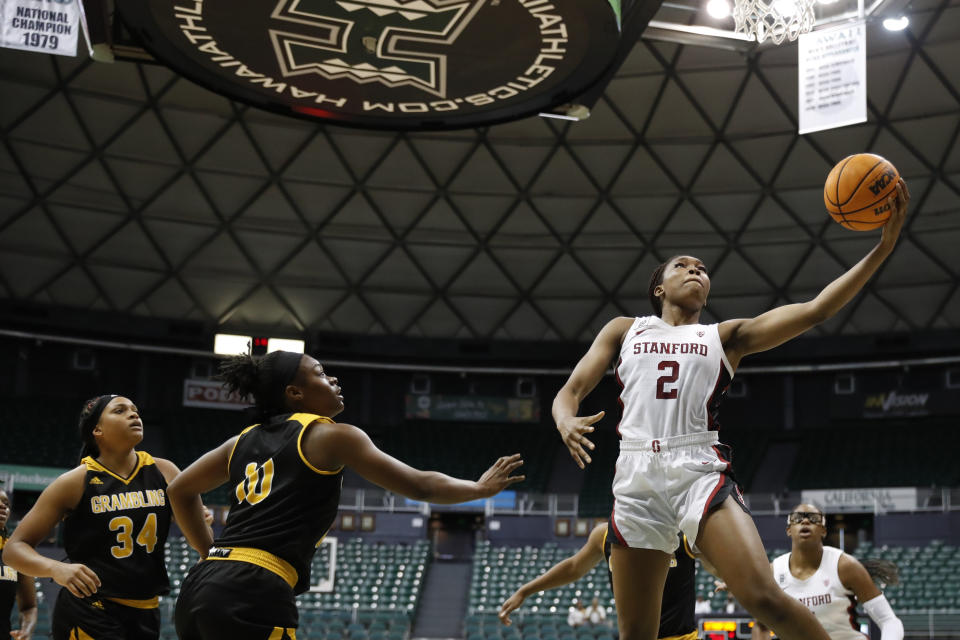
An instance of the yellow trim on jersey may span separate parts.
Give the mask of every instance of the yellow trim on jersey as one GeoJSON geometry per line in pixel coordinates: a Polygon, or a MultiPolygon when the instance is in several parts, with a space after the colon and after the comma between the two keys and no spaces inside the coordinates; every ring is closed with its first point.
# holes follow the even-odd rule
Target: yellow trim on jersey
{"type": "Polygon", "coordinates": [[[105,597],[106,600],[129,607],[141,609],[156,609],[159,605],[159,596],[154,596],[153,598],[147,599],[129,599],[109,597],[105,597]]]}
{"type": "Polygon", "coordinates": [[[687,555],[692,559],[696,559],[696,555],[693,553],[688,541],[687,537],[683,534],[683,542],[682,546],[687,555]]]}
{"type": "Polygon", "coordinates": [[[283,640],[286,638],[290,640],[296,640],[295,628],[274,627],[274,628],[267,640],[283,640]]]}
{"type": "Polygon", "coordinates": [[[298,453],[301,459],[307,467],[316,473],[323,475],[337,475],[344,467],[342,464],[337,470],[322,470],[315,467],[308,461],[302,449],[302,438],[307,428],[315,422],[334,424],[333,420],[327,417],[314,414],[304,413],[297,413],[290,416],[289,420],[300,422],[302,427],[298,436],[297,443],[298,453]]]}
{"type": "Polygon", "coordinates": [[[91,456],[84,457],[81,461],[87,468],[87,470],[105,473],[119,480],[127,485],[132,481],[143,467],[147,466],[154,465],[155,461],[149,453],[142,451],[136,451],[138,462],[134,469],[129,476],[125,478],[106,467],[91,456]]]}
{"type": "Polygon", "coordinates": [[[241,431],[239,435],[238,433],[237,439],[234,444],[228,457],[228,470],[232,461],[232,457],[238,444],[241,437],[249,431],[260,425],[257,423],[249,426],[241,431]]]}
{"type": "Polygon", "coordinates": [[[219,549],[228,550],[230,555],[224,557],[216,556],[208,556],[205,560],[221,560],[245,562],[259,566],[276,574],[286,581],[290,587],[294,588],[298,581],[298,574],[294,567],[284,560],[273,554],[256,548],[240,547],[219,547],[219,549]]]}
{"type": "Polygon", "coordinates": [[[659,640],[698,640],[698,632],[695,630],[685,634],[681,635],[677,635],[664,638],[660,638],[659,640]]]}
{"type": "Polygon", "coordinates": [[[68,640],[96,640],[88,634],[78,627],[74,627],[69,633],[68,640]]]}

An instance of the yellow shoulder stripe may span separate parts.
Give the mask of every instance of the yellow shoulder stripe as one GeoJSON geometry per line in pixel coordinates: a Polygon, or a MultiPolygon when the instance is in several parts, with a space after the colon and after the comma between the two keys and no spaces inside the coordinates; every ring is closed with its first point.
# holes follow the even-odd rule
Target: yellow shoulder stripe
{"type": "Polygon", "coordinates": [[[137,457],[137,464],[130,474],[126,477],[121,476],[100,463],[91,456],[86,456],[80,462],[85,465],[89,471],[94,471],[107,474],[121,481],[126,485],[130,483],[144,466],[152,465],[156,463],[150,454],[142,451],[136,451],[137,457]]]}
{"type": "Polygon", "coordinates": [[[260,425],[259,423],[248,426],[244,429],[238,434],[237,439],[231,449],[230,453],[228,457],[228,471],[230,465],[232,461],[232,457],[239,442],[241,437],[249,431],[260,425]]]}
{"type": "Polygon", "coordinates": [[[302,426],[297,441],[298,454],[303,462],[309,469],[318,474],[325,475],[336,475],[344,468],[343,465],[334,470],[322,470],[317,468],[310,463],[303,452],[302,445],[302,440],[305,432],[308,427],[315,422],[319,422],[333,424],[333,420],[327,417],[313,414],[301,413],[291,415],[290,420],[300,422],[302,426]]]}

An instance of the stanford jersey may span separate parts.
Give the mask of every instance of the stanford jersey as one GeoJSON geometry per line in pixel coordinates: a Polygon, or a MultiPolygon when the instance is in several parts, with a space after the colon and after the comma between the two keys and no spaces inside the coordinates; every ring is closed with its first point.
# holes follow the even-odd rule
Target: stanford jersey
{"type": "Polygon", "coordinates": [[[695,434],[718,429],[719,403],[733,375],[733,370],[724,353],[716,325],[690,325],[672,326],[655,316],[637,317],[624,338],[616,368],[617,379],[622,389],[620,396],[622,417],[617,431],[623,440],[663,440],[677,436],[695,434]]]}
{"type": "Polygon", "coordinates": [[[814,614],[832,640],[865,640],[865,636],[859,632],[856,623],[856,600],[852,591],[848,589],[841,583],[838,573],[838,562],[843,553],[840,549],[824,545],[820,566],[814,574],[805,580],[799,580],[792,575],[789,568],[790,552],[775,558],[773,562],[774,579],[784,592],[800,601],[814,614]]]}

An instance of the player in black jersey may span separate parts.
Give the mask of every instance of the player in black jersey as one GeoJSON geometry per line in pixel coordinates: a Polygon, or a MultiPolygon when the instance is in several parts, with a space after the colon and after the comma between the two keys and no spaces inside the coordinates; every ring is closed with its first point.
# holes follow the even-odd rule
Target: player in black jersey
{"type": "MultiPolygon", "coordinates": [[[[30,640],[37,620],[37,596],[33,578],[6,566],[0,560],[0,639],[11,637],[15,640],[30,640]],[[10,620],[12,609],[16,601],[19,613],[19,629],[11,631],[10,620]]],[[[10,515],[10,496],[4,489],[0,489],[0,550],[3,549],[7,536],[6,526],[10,515]]]]}
{"type": "Polygon", "coordinates": [[[103,395],[85,402],[79,425],[83,444],[80,466],[58,477],[42,494],[14,532],[4,549],[3,560],[25,574],[51,578],[64,587],[59,594],[53,614],[53,640],[153,640],[159,637],[158,596],[169,591],[168,579],[164,563],[164,547],[172,514],[165,495],[167,483],[179,473],[175,464],[135,449],[143,437],[143,424],[135,404],[123,396],[103,395]],[[61,519],[68,562],[61,562],[42,556],[34,548],[61,519]]]}
{"type": "MultiPolygon", "coordinates": [[[[695,557],[691,551],[685,537],[680,533],[680,544],[671,561],[664,587],[658,635],[658,640],[697,640],[697,631],[694,613],[695,597],[695,557]]],[[[608,522],[596,526],[591,532],[585,544],[577,553],[553,566],[543,574],[523,585],[503,603],[498,614],[501,621],[507,625],[511,625],[510,614],[521,606],[527,597],[535,593],[551,589],[577,581],[603,560],[606,564],[612,588],[612,575],[610,563],[612,536],[608,536],[608,522]]]]}
{"type": "Polygon", "coordinates": [[[193,546],[210,550],[182,583],[175,615],[179,640],[294,640],[298,619],[294,596],[309,589],[310,559],[336,517],[343,471],[347,466],[374,483],[407,497],[439,503],[454,503],[492,496],[525,477],[509,475],[523,463],[519,455],[501,458],[476,482],[459,480],[440,473],[415,470],[379,450],[361,429],[331,420],[345,408],[337,378],[328,375],[314,357],[278,350],[257,361],[247,355],[227,359],[220,370],[228,389],[254,396],[260,421],[191,464],[169,487],[169,497],[181,527],[193,546]],[[201,522],[199,495],[229,481],[234,499],[224,530],[215,542],[201,522]]]}

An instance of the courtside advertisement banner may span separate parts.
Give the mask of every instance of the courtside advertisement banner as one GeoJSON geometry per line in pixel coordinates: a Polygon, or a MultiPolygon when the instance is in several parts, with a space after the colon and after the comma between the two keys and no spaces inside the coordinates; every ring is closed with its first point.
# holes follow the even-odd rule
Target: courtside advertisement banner
{"type": "Polygon", "coordinates": [[[917,506],[917,489],[913,487],[889,487],[887,488],[837,489],[829,490],[806,490],[801,492],[801,502],[809,504],[813,504],[820,507],[828,514],[840,511],[860,511],[871,512],[876,510],[891,511],[913,511],[917,506]]]}
{"type": "Polygon", "coordinates": [[[464,421],[468,422],[533,423],[540,423],[540,407],[539,398],[516,398],[481,396],[425,395],[406,395],[405,400],[405,418],[412,419],[451,422],[464,421]]]}
{"type": "Polygon", "coordinates": [[[569,102],[596,84],[614,63],[620,41],[619,3],[606,0],[186,0],[179,2],[141,0],[116,4],[122,20],[140,43],[158,59],[192,81],[227,97],[283,114],[365,128],[402,129],[436,129],[473,127],[532,115],[569,102]]]}
{"type": "Polygon", "coordinates": [[[80,19],[79,0],[0,0],[0,46],[10,48],[36,52],[69,56],[76,56],[80,19]]]}
{"type": "Polygon", "coordinates": [[[58,477],[70,469],[63,468],[21,465],[0,464],[0,478],[5,482],[0,487],[12,492],[15,488],[21,490],[42,491],[58,477]]]}
{"type": "Polygon", "coordinates": [[[235,392],[228,392],[220,382],[207,380],[185,379],[183,390],[183,406],[190,407],[236,410],[241,410],[251,406],[255,403],[252,398],[245,397],[235,392]]]}
{"type": "Polygon", "coordinates": [[[842,396],[833,395],[830,400],[830,415],[834,418],[892,418],[960,415],[960,390],[952,389],[887,389],[883,390],[861,392],[842,396]]]}

